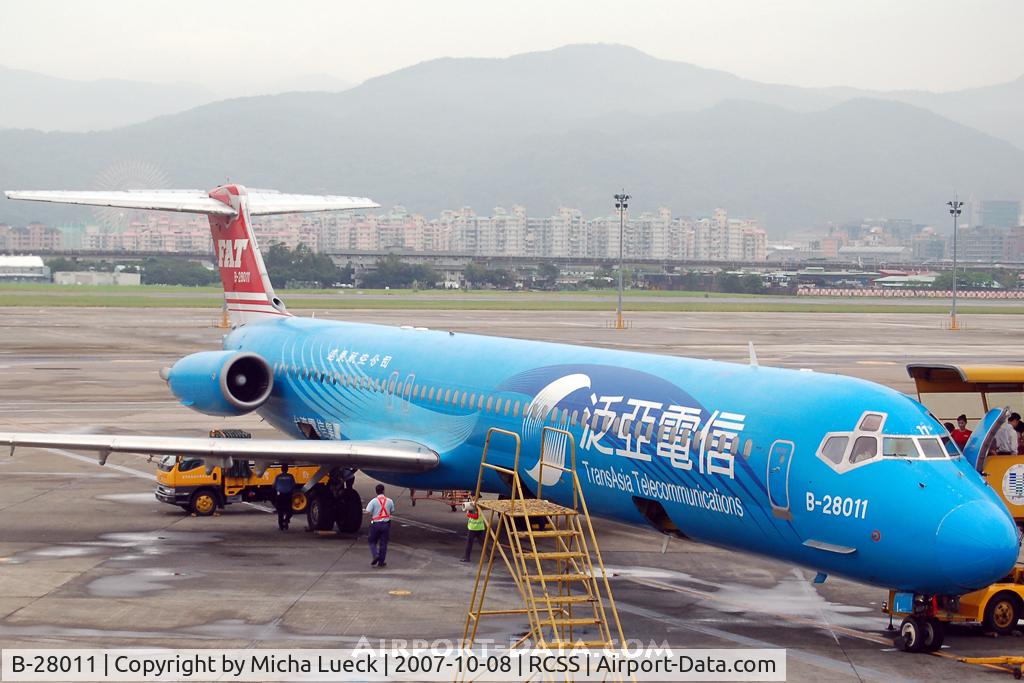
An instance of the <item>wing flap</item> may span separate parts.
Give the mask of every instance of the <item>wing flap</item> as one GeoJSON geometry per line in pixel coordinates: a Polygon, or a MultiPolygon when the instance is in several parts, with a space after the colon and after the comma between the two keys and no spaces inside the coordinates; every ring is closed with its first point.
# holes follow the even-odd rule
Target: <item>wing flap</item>
{"type": "Polygon", "coordinates": [[[181,455],[220,461],[231,458],[270,462],[305,463],[386,471],[422,472],[436,467],[439,462],[438,453],[417,442],[398,439],[330,441],[307,441],[268,439],[238,439],[119,435],[62,434],[50,433],[0,433],[0,447],[7,446],[13,451],[17,448],[59,448],[98,452],[101,465],[109,453],[130,453],[152,455],[181,455]]]}
{"type": "Polygon", "coordinates": [[[231,207],[210,197],[207,192],[200,190],[128,190],[126,191],[8,191],[4,193],[8,199],[68,204],[115,207],[145,210],[161,210],[191,213],[233,216],[236,212],[231,207]]]}

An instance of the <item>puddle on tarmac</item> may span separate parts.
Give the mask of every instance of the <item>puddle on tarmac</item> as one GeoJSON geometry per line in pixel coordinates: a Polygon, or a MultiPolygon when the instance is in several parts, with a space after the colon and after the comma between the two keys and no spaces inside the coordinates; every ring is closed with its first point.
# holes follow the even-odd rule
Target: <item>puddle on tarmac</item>
{"type": "Polygon", "coordinates": [[[18,553],[7,559],[6,564],[19,564],[36,560],[52,560],[87,556],[100,553],[103,548],[86,546],[70,545],[64,545],[39,548],[18,553]]]}
{"type": "Polygon", "coordinates": [[[143,504],[147,505],[152,504],[155,499],[154,493],[150,491],[141,493],[127,493],[99,495],[95,498],[101,500],[133,504],[143,504]]]}
{"type": "Polygon", "coordinates": [[[128,573],[101,577],[91,582],[87,587],[90,594],[99,597],[138,597],[153,592],[172,588],[171,582],[178,579],[195,578],[201,574],[192,572],[187,573],[170,571],[161,569],[144,569],[128,573]]]}
{"type": "Polygon", "coordinates": [[[731,614],[759,613],[769,615],[780,615],[806,618],[837,626],[853,628],[875,628],[879,624],[873,608],[829,602],[817,591],[811,581],[795,569],[788,575],[774,577],[774,585],[765,587],[752,584],[731,582],[717,583],[697,578],[685,573],[664,569],[645,567],[607,567],[610,577],[650,579],[682,587],[691,587],[710,596],[706,606],[731,614]]]}
{"type": "Polygon", "coordinates": [[[207,532],[178,532],[162,531],[113,533],[100,536],[99,540],[63,545],[55,545],[23,551],[12,556],[7,560],[6,564],[20,564],[33,561],[55,560],[100,554],[107,550],[116,550],[129,551],[119,555],[112,556],[110,560],[125,561],[157,556],[180,551],[185,547],[198,544],[215,543],[221,540],[221,535],[207,532]]]}

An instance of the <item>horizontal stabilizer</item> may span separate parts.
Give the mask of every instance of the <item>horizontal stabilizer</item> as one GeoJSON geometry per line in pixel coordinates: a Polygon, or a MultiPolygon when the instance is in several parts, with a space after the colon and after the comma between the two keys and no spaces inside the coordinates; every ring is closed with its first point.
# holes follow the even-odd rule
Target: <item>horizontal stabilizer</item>
{"type": "MultiPolygon", "coordinates": [[[[4,193],[8,199],[151,210],[160,210],[211,215],[235,216],[237,212],[234,208],[209,196],[206,190],[127,190],[123,191],[8,191],[4,193]]],[[[309,195],[287,194],[273,191],[257,190],[248,192],[247,203],[249,215],[264,215],[375,208],[380,205],[367,198],[332,195],[309,195]]]]}
{"type": "Polygon", "coordinates": [[[329,440],[240,439],[151,436],[145,435],[104,435],[37,433],[0,433],[0,445],[11,449],[28,447],[45,448],[60,448],[98,452],[100,464],[104,463],[109,453],[129,453],[153,455],[178,455],[220,461],[228,458],[281,463],[308,463],[334,467],[362,468],[371,470],[420,472],[432,469],[439,463],[439,456],[435,451],[419,443],[398,439],[333,441],[329,440]]]}

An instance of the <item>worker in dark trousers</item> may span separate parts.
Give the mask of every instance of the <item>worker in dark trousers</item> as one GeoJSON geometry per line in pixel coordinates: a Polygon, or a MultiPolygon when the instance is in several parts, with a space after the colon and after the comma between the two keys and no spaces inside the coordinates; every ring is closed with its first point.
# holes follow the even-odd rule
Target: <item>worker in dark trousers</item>
{"type": "Polygon", "coordinates": [[[293,513],[292,502],[293,495],[295,488],[295,481],[294,476],[289,473],[289,467],[286,463],[281,466],[281,473],[274,479],[275,505],[278,515],[278,524],[281,531],[287,531],[293,513]]]}
{"type": "Polygon", "coordinates": [[[381,483],[375,487],[376,497],[370,500],[366,507],[365,512],[371,515],[371,523],[368,537],[368,541],[372,559],[371,566],[386,567],[386,555],[389,538],[391,518],[394,511],[394,504],[393,500],[384,495],[385,488],[381,483]]]}
{"type": "Polygon", "coordinates": [[[484,541],[485,525],[475,501],[467,501],[464,505],[467,517],[467,534],[464,555],[460,562],[470,562],[472,549],[475,542],[479,542],[482,546],[484,541]]]}

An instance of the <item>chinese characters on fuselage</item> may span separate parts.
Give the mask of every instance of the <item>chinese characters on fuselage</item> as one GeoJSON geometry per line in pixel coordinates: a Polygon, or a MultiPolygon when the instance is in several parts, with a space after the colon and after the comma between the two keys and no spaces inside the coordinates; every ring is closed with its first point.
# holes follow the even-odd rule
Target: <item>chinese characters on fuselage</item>
{"type": "Polygon", "coordinates": [[[734,461],[740,434],[744,427],[745,415],[715,410],[701,422],[702,409],[698,408],[625,397],[620,395],[599,395],[592,393],[590,399],[594,410],[586,412],[582,444],[584,449],[649,462],[655,457],[666,457],[673,467],[682,470],[694,470],[694,463],[692,457],[696,455],[696,470],[703,474],[715,474],[735,478],[734,461]],[[622,443],[608,443],[614,439],[622,443]]]}

